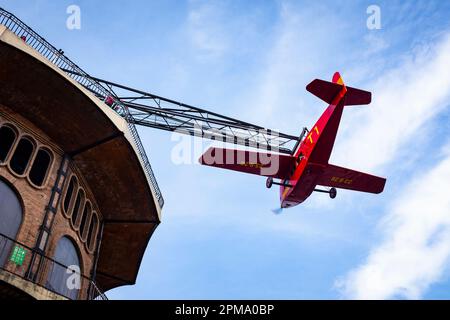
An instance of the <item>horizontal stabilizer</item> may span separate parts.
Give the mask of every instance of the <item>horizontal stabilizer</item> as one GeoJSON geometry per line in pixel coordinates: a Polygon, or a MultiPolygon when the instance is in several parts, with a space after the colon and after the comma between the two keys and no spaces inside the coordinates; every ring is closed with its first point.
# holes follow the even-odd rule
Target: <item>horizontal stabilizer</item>
{"type": "Polygon", "coordinates": [[[345,97],[345,105],[366,105],[371,103],[371,92],[365,91],[363,90],[350,87],[345,87],[347,88],[347,92],[345,97]]]}
{"type": "MultiPolygon", "coordinates": [[[[311,93],[329,104],[333,103],[336,96],[340,93],[344,86],[344,85],[336,83],[326,81],[318,79],[314,79],[311,83],[307,85],[306,89],[311,93]]],[[[358,89],[351,87],[346,87],[347,91],[345,95],[345,105],[363,105],[370,104],[371,100],[371,92],[366,91],[358,89]]]]}
{"type": "Polygon", "coordinates": [[[332,104],[334,99],[342,89],[343,85],[322,80],[316,79],[307,85],[306,89],[311,93],[329,104],[332,104]]]}
{"type": "Polygon", "coordinates": [[[318,185],[352,190],[371,193],[381,193],[384,189],[386,179],[357,171],[329,164],[324,170],[323,174],[320,177],[317,182],[318,185]]]}
{"type": "Polygon", "coordinates": [[[283,154],[258,152],[244,150],[228,149],[211,147],[200,157],[199,162],[203,165],[211,166],[246,173],[275,178],[284,179],[288,178],[292,169],[296,166],[295,157],[283,154]]]}

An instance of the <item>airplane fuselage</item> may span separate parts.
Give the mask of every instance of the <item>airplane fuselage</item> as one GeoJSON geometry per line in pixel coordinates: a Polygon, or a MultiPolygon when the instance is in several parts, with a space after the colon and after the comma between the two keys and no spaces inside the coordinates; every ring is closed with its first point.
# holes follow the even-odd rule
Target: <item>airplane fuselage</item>
{"type": "Polygon", "coordinates": [[[323,113],[316,123],[309,131],[307,135],[294,153],[296,160],[296,165],[292,170],[291,178],[281,181],[285,185],[280,186],[280,200],[282,208],[292,207],[305,201],[312,193],[316,187],[317,183],[317,179],[321,176],[328,163],[331,153],[340,119],[343,111],[344,103],[343,98],[347,89],[344,87],[334,100],[323,113]],[[326,130],[329,134],[323,136],[330,141],[324,141],[326,148],[321,148],[316,152],[316,147],[321,136],[326,130]]]}

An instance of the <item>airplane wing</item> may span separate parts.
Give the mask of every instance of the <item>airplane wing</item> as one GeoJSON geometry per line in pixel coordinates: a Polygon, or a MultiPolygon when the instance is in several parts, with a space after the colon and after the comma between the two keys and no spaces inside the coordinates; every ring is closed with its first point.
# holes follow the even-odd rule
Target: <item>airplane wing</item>
{"type": "Polygon", "coordinates": [[[252,151],[211,147],[199,159],[200,164],[220,168],[243,172],[251,174],[282,179],[287,179],[296,164],[295,157],[288,155],[273,153],[256,152],[252,151]]]}
{"type": "Polygon", "coordinates": [[[323,173],[318,180],[317,184],[322,186],[333,187],[352,190],[371,193],[381,193],[383,190],[385,185],[386,179],[368,174],[345,168],[329,164],[325,169],[323,173]]]}

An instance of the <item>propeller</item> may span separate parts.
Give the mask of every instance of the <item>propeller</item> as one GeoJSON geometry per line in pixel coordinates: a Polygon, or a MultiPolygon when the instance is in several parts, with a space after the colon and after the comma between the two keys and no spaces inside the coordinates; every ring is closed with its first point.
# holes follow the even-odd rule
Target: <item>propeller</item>
{"type": "Polygon", "coordinates": [[[272,212],[277,215],[281,214],[282,212],[283,214],[283,209],[285,209],[281,207],[279,208],[273,209],[272,212]]]}

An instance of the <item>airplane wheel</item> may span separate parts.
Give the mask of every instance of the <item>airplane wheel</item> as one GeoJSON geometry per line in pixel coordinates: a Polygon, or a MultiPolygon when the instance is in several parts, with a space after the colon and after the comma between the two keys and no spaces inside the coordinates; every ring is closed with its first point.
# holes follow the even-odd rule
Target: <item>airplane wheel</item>
{"type": "Polygon", "coordinates": [[[332,199],[336,198],[337,194],[337,192],[336,187],[335,189],[334,187],[330,189],[329,194],[330,198],[332,199]]]}
{"type": "Polygon", "coordinates": [[[270,178],[267,178],[266,183],[266,187],[270,189],[272,186],[273,182],[273,178],[272,177],[268,177],[270,178]]]}

